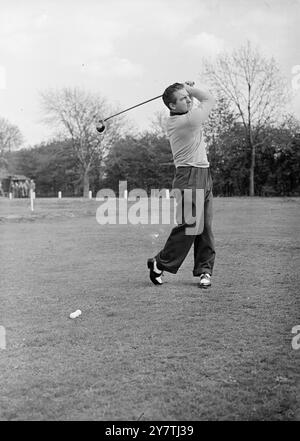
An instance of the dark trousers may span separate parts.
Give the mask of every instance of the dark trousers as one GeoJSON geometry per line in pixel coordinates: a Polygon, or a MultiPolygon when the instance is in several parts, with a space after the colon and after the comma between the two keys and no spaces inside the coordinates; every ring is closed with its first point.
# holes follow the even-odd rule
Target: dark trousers
{"type": "Polygon", "coordinates": [[[212,179],[209,168],[190,167],[178,167],[173,182],[173,186],[177,203],[177,212],[176,217],[182,219],[180,223],[172,229],[171,233],[164,247],[155,257],[157,261],[157,268],[175,274],[182,264],[192,245],[194,245],[194,262],[193,275],[198,276],[203,273],[207,273],[212,274],[214,265],[215,255],[214,239],[212,231],[213,207],[212,179]],[[192,226],[186,214],[182,216],[184,204],[192,206],[192,210],[191,214],[198,216],[202,216],[203,224],[203,231],[200,227],[201,234],[187,234],[187,229],[192,226]],[[196,210],[197,189],[203,190],[203,211],[196,210]],[[191,193],[192,195],[192,205],[191,202],[191,193]]]}

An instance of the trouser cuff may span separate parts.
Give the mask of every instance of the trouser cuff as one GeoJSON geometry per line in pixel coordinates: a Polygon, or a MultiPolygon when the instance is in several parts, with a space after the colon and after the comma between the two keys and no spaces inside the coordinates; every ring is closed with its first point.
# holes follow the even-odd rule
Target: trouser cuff
{"type": "Polygon", "coordinates": [[[163,265],[160,260],[159,256],[155,256],[155,259],[157,264],[157,268],[161,271],[170,272],[168,273],[176,274],[178,272],[178,268],[174,268],[163,265]]]}
{"type": "Polygon", "coordinates": [[[199,270],[194,270],[193,272],[193,276],[197,277],[201,275],[202,274],[206,273],[210,275],[211,277],[212,275],[212,269],[204,268],[203,268],[199,270]]]}

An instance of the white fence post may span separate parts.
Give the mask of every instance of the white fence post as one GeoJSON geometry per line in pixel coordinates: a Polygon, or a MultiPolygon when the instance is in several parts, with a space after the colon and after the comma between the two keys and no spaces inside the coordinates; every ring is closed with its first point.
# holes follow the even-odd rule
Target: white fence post
{"type": "Polygon", "coordinates": [[[30,189],[30,201],[31,211],[34,211],[34,202],[33,204],[34,197],[34,193],[32,189],[30,189]]]}
{"type": "Polygon", "coordinates": [[[0,326],[0,349],[6,349],[6,331],[4,326],[0,326]]]}

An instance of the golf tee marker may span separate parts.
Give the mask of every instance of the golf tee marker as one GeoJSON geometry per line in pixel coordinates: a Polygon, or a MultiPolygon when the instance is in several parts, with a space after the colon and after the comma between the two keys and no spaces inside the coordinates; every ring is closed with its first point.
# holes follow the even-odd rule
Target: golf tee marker
{"type": "Polygon", "coordinates": [[[34,197],[34,193],[32,189],[30,189],[30,201],[31,211],[34,211],[34,201],[33,203],[34,197]]]}
{"type": "Polygon", "coordinates": [[[2,349],[6,349],[6,331],[4,326],[0,326],[0,350],[2,349]]]}

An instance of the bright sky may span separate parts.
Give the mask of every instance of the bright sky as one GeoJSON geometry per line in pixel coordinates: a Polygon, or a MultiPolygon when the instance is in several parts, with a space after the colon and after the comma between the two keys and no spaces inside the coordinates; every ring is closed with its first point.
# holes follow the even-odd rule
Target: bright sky
{"type": "MultiPolygon", "coordinates": [[[[25,138],[25,147],[48,139],[51,131],[41,123],[39,92],[49,88],[58,88],[68,86],[78,86],[105,96],[110,103],[124,109],[160,94],[170,83],[191,80],[199,82],[203,56],[215,56],[219,51],[237,48],[248,39],[259,47],[266,57],[274,56],[291,85],[298,65],[300,73],[300,0],[51,0],[0,0],[0,115],[19,127],[25,138]]],[[[158,100],[130,111],[128,115],[140,130],[150,127],[154,112],[164,109],[162,101],[158,100]]],[[[300,80],[291,107],[300,119],[300,80]]]]}

